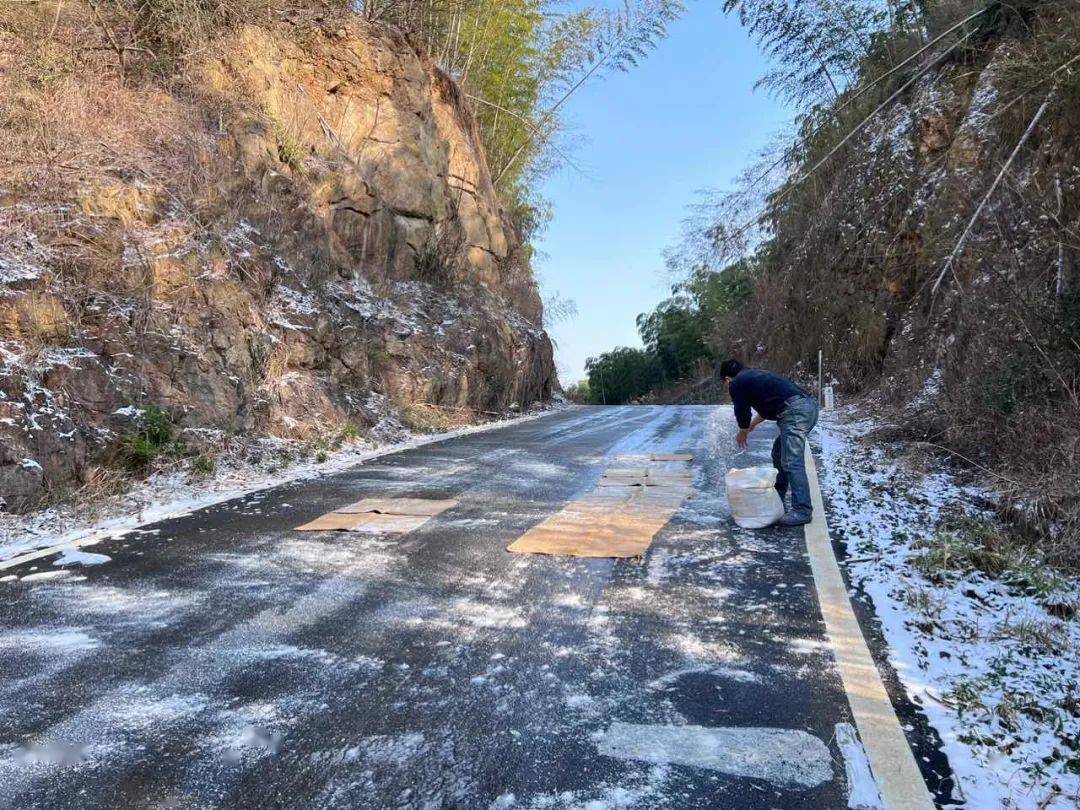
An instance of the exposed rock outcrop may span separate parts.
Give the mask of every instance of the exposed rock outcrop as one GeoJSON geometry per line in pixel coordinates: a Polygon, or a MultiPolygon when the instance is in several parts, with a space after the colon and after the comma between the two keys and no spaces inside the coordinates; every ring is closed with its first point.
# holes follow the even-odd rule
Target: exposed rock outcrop
{"type": "MultiPolygon", "coordinates": [[[[63,90],[81,109],[64,120],[64,142],[83,146],[95,159],[75,168],[42,165],[0,177],[0,495],[8,509],[28,509],[52,492],[76,485],[107,459],[141,407],[160,406],[181,427],[304,438],[373,425],[392,406],[419,402],[477,411],[500,411],[549,397],[555,382],[550,341],[541,326],[541,305],[523,246],[497,200],[472,114],[452,81],[423,59],[402,36],[355,20],[291,31],[289,24],[241,29],[191,61],[179,85],[122,85],[106,75],[65,76],[63,90]]],[[[0,83],[16,89],[0,109],[6,121],[24,121],[37,88],[23,69],[32,55],[25,44],[0,30],[0,83]]]]}

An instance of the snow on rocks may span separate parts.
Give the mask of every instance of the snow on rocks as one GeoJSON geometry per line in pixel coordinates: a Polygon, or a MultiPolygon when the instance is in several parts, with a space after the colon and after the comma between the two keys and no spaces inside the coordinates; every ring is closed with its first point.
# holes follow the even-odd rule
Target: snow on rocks
{"type": "MultiPolygon", "coordinates": [[[[906,470],[881,447],[862,444],[855,439],[874,425],[864,422],[844,422],[842,414],[821,420],[820,435],[823,461],[822,484],[834,536],[847,543],[847,569],[855,592],[872,601],[888,647],[889,656],[910,699],[920,707],[940,736],[954,776],[952,799],[971,808],[1035,808],[1072,805],[1080,794],[1080,654],[1080,620],[1055,618],[1036,592],[974,572],[949,572],[930,580],[916,564],[946,513],[973,514],[979,493],[959,485],[948,473],[906,470]]],[[[1080,591],[1074,584],[1054,596],[1055,601],[1076,604],[1080,591]]]]}
{"type": "Polygon", "coordinates": [[[27,229],[17,226],[17,220],[10,210],[0,211],[0,285],[11,288],[17,288],[36,281],[41,278],[44,272],[43,268],[51,260],[51,252],[46,246],[42,245],[36,234],[27,229]]]}

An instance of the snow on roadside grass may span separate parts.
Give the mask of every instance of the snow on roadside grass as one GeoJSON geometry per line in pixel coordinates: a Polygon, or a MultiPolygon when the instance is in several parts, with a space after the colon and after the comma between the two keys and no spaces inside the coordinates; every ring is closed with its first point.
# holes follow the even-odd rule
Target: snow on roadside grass
{"type": "Polygon", "coordinates": [[[820,434],[823,461],[822,486],[829,505],[829,520],[834,536],[846,541],[850,579],[871,598],[889,647],[889,656],[910,698],[921,707],[940,736],[955,777],[953,800],[970,808],[1016,808],[1075,807],[1080,790],[1080,624],[1074,612],[1080,598],[1078,584],[1050,578],[1033,582],[1030,577],[990,577],[977,570],[953,570],[951,565],[928,565],[944,517],[962,515],[978,518],[977,492],[957,484],[947,473],[906,470],[885,448],[856,442],[873,424],[843,421],[843,415],[821,421],[820,434]]]}
{"type": "Polygon", "coordinates": [[[259,440],[259,444],[272,461],[264,464],[241,462],[220,466],[212,478],[194,476],[187,470],[152,475],[134,486],[132,490],[92,505],[90,512],[86,504],[62,505],[22,515],[0,513],[0,563],[40,549],[63,545],[81,547],[132,532],[142,525],[184,515],[202,508],[286,483],[333,474],[375,458],[432,443],[542,417],[561,406],[557,405],[527,414],[470,426],[439,434],[414,434],[402,429],[395,431],[396,440],[386,444],[360,439],[337,450],[289,463],[278,453],[290,443],[271,439],[259,440]]]}

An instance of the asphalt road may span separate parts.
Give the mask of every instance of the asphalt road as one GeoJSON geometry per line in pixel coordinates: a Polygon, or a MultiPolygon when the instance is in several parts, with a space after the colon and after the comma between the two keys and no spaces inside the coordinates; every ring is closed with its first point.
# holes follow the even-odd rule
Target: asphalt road
{"type": "Polygon", "coordinates": [[[769,435],[758,435],[750,453],[734,455],[729,410],[704,407],[578,409],[386,456],[332,477],[280,487],[164,522],[88,549],[111,558],[102,564],[57,566],[46,558],[5,573],[20,577],[0,584],[0,807],[504,807],[845,808],[845,771],[832,733],[851,716],[824,634],[800,529],[740,530],[730,522],[721,479],[730,466],[767,462],[769,435]],[[506,553],[505,545],[591,487],[614,455],[655,451],[694,453],[694,493],[640,561],[583,560],[506,553]],[[828,748],[824,777],[800,785],[778,775],[767,743],[739,769],[694,759],[693,741],[679,736],[688,727],[742,730],[782,729],[828,748]],[[396,537],[294,532],[294,526],[365,496],[454,497],[461,503],[408,535],[396,537]],[[625,753],[638,727],[660,730],[668,744],[647,745],[648,755],[625,753]]]}

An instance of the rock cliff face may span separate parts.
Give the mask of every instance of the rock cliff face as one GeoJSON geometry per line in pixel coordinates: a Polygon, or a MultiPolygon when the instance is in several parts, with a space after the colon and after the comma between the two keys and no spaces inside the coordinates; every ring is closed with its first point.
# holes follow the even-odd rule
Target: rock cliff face
{"type": "Polygon", "coordinates": [[[312,439],[350,427],[363,431],[400,406],[421,403],[471,411],[501,411],[547,398],[557,383],[526,251],[497,201],[472,114],[452,81],[424,60],[402,36],[355,21],[242,29],[191,61],[179,83],[122,82],[84,69],[46,86],[28,66],[38,57],[17,34],[0,29],[0,84],[14,89],[0,108],[23,162],[0,164],[0,494],[7,509],[22,510],[87,479],[131,431],[139,409],[156,406],[193,435],[265,434],[312,439]],[[40,150],[29,133],[39,118],[53,126],[40,150]],[[46,91],[54,94],[52,112],[36,109],[46,91]]]}

